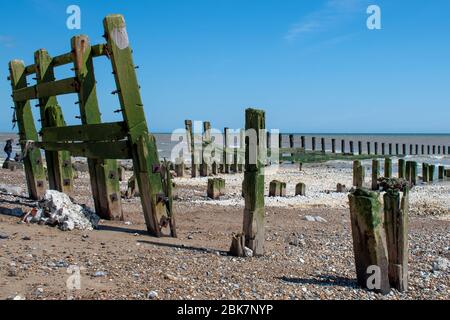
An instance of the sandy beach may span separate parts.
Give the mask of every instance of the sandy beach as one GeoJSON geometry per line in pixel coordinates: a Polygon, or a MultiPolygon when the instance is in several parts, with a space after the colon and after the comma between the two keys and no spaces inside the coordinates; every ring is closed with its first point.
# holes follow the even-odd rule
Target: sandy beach
{"type": "MultiPolygon", "coordinates": [[[[263,299],[450,299],[450,274],[444,263],[450,260],[450,181],[417,186],[411,193],[410,232],[410,290],[402,294],[394,290],[389,296],[378,295],[359,288],[356,282],[347,193],[336,193],[336,184],[340,183],[350,187],[352,183],[352,164],[346,160],[319,164],[307,164],[299,171],[298,165],[284,164],[279,168],[266,168],[266,196],[270,180],[278,179],[287,183],[287,198],[266,198],[266,245],[264,257],[244,259],[227,256],[233,233],[242,232],[243,200],[241,196],[242,174],[220,175],[226,182],[226,195],[219,200],[211,200],[206,197],[207,178],[175,178],[176,190],[175,212],[177,216],[178,238],[153,238],[147,235],[139,198],[123,200],[124,222],[101,221],[98,230],[64,232],[48,226],[23,224],[18,217],[0,215],[0,273],[0,299],[12,299],[18,296],[29,299],[263,299]],[[66,286],[69,266],[80,266],[81,290],[68,290],[66,286]],[[306,197],[294,197],[294,187],[297,182],[306,183],[306,197]],[[322,222],[308,222],[305,216],[320,217],[322,222]]],[[[76,203],[93,206],[88,173],[79,173],[75,183],[75,192],[71,196],[76,203]]],[[[36,204],[26,199],[25,194],[11,195],[0,193],[0,208],[20,208],[26,213],[36,204]]],[[[1,184],[20,187],[23,193],[26,189],[23,171],[0,170],[1,184]]],[[[122,188],[126,189],[126,182],[122,182],[122,188]]]]}

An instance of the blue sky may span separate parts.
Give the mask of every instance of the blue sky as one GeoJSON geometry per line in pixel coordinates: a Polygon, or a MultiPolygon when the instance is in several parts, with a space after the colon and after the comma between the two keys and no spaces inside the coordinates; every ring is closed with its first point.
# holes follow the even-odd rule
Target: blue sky
{"type": "MultiPolygon", "coordinates": [[[[3,115],[0,119],[0,131],[11,132],[12,107],[9,84],[6,80],[8,60],[19,58],[31,65],[35,49],[45,48],[54,56],[70,51],[70,37],[77,34],[88,34],[94,44],[102,42],[102,18],[108,14],[120,13],[125,16],[136,62],[140,67],[138,74],[150,129],[154,132],[167,132],[182,127],[185,119],[210,120],[215,128],[243,126],[245,108],[251,106],[266,110],[268,128],[279,128],[284,132],[331,133],[397,133],[450,133],[450,1],[446,0],[371,0],[176,0],[142,1],[106,0],[96,1],[16,0],[1,2],[0,59],[0,98],[3,115]],[[379,4],[382,14],[382,30],[368,30],[366,9],[369,4],[379,4]],[[82,12],[82,30],[68,30],[66,8],[72,4],[80,5],[82,12]]],[[[104,122],[121,120],[113,112],[119,105],[116,97],[109,95],[114,88],[110,64],[105,58],[96,59],[99,97],[104,122]]],[[[69,124],[78,124],[75,96],[59,98],[69,124]]],[[[72,76],[68,66],[57,69],[57,78],[72,76]]]]}

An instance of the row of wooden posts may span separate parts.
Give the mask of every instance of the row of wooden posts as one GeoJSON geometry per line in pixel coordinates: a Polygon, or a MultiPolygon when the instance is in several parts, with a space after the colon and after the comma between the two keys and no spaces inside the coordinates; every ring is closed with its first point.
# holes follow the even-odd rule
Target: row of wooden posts
{"type": "MultiPolygon", "coordinates": [[[[443,155],[450,154],[450,146],[446,146],[410,144],[408,149],[408,144],[370,142],[366,142],[366,154],[371,155],[443,155]]],[[[348,142],[344,139],[340,139],[341,144],[340,153],[345,154],[350,154],[354,155],[356,152],[354,140],[348,142]]],[[[319,151],[317,142],[319,139],[312,137],[310,146],[307,146],[307,141],[306,136],[300,136],[301,141],[300,148],[306,150],[319,151]]],[[[333,138],[331,141],[331,152],[334,154],[338,153],[337,150],[337,144],[338,140],[333,138]]],[[[289,146],[291,149],[295,149],[295,135],[291,134],[289,136],[289,146]]],[[[320,138],[320,150],[324,153],[326,152],[326,138],[320,138]]],[[[357,145],[358,154],[363,156],[364,152],[363,147],[364,143],[358,140],[357,145]]],[[[279,140],[279,145],[281,149],[283,146],[283,135],[280,133],[279,140]]],[[[270,139],[267,140],[269,144],[270,139]]]]}
{"type": "MultiPolygon", "coordinates": [[[[418,163],[414,161],[407,161],[404,159],[398,159],[398,178],[406,180],[411,186],[417,185],[418,177],[418,163]]],[[[353,162],[353,186],[358,187],[363,187],[365,178],[365,168],[362,166],[361,161],[358,160],[353,162]]],[[[436,166],[431,164],[423,163],[422,166],[422,182],[427,183],[435,181],[436,166]]],[[[372,180],[371,189],[375,191],[379,190],[380,168],[380,160],[374,159],[372,162],[372,180]]],[[[392,159],[386,158],[384,161],[384,178],[393,178],[392,167],[392,159]]],[[[450,178],[450,169],[446,169],[446,166],[438,166],[438,179],[442,180],[450,178]]]]}

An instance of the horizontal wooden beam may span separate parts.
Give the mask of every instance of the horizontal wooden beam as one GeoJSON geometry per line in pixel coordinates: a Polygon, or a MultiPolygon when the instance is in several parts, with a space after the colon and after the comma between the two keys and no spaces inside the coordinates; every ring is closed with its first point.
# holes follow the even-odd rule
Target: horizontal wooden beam
{"type": "Polygon", "coordinates": [[[127,137],[126,124],[123,122],[117,122],[115,123],[111,123],[93,124],[73,126],[44,128],[42,130],[42,140],[45,142],[67,142],[71,141],[80,142],[95,142],[116,141],[125,139],[127,137]]]}
{"type": "Polygon", "coordinates": [[[132,159],[131,151],[127,141],[121,141],[117,142],[101,142],[79,143],[65,143],[43,142],[33,142],[31,146],[49,151],[66,151],[70,152],[72,156],[79,157],[85,157],[91,159],[132,159]]]}
{"type": "Polygon", "coordinates": [[[78,83],[76,78],[69,78],[67,79],[59,80],[57,81],[44,83],[32,86],[17,90],[13,91],[13,100],[16,102],[22,102],[34,99],[44,98],[67,94],[76,93],[77,91],[78,83]]]}
{"type": "MultiPolygon", "coordinates": [[[[73,56],[72,52],[69,52],[53,58],[52,61],[51,66],[56,67],[68,64],[73,63],[73,56]]],[[[92,51],[93,57],[96,57],[103,56],[107,55],[106,45],[104,44],[98,44],[100,45],[96,45],[92,46],[92,51]]],[[[33,64],[26,67],[25,68],[25,75],[31,75],[36,73],[36,68],[35,64],[33,64]]]]}

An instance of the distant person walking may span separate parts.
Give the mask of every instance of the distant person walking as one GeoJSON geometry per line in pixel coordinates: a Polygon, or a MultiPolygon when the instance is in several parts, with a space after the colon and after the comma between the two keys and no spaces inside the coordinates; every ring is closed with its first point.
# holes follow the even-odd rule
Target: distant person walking
{"type": "Polygon", "coordinates": [[[6,141],[6,145],[5,146],[4,151],[7,155],[6,161],[10,161],[11,155],[13,150],[13,146],[14,140],[12,139],[10,139],[6,141]]]}

